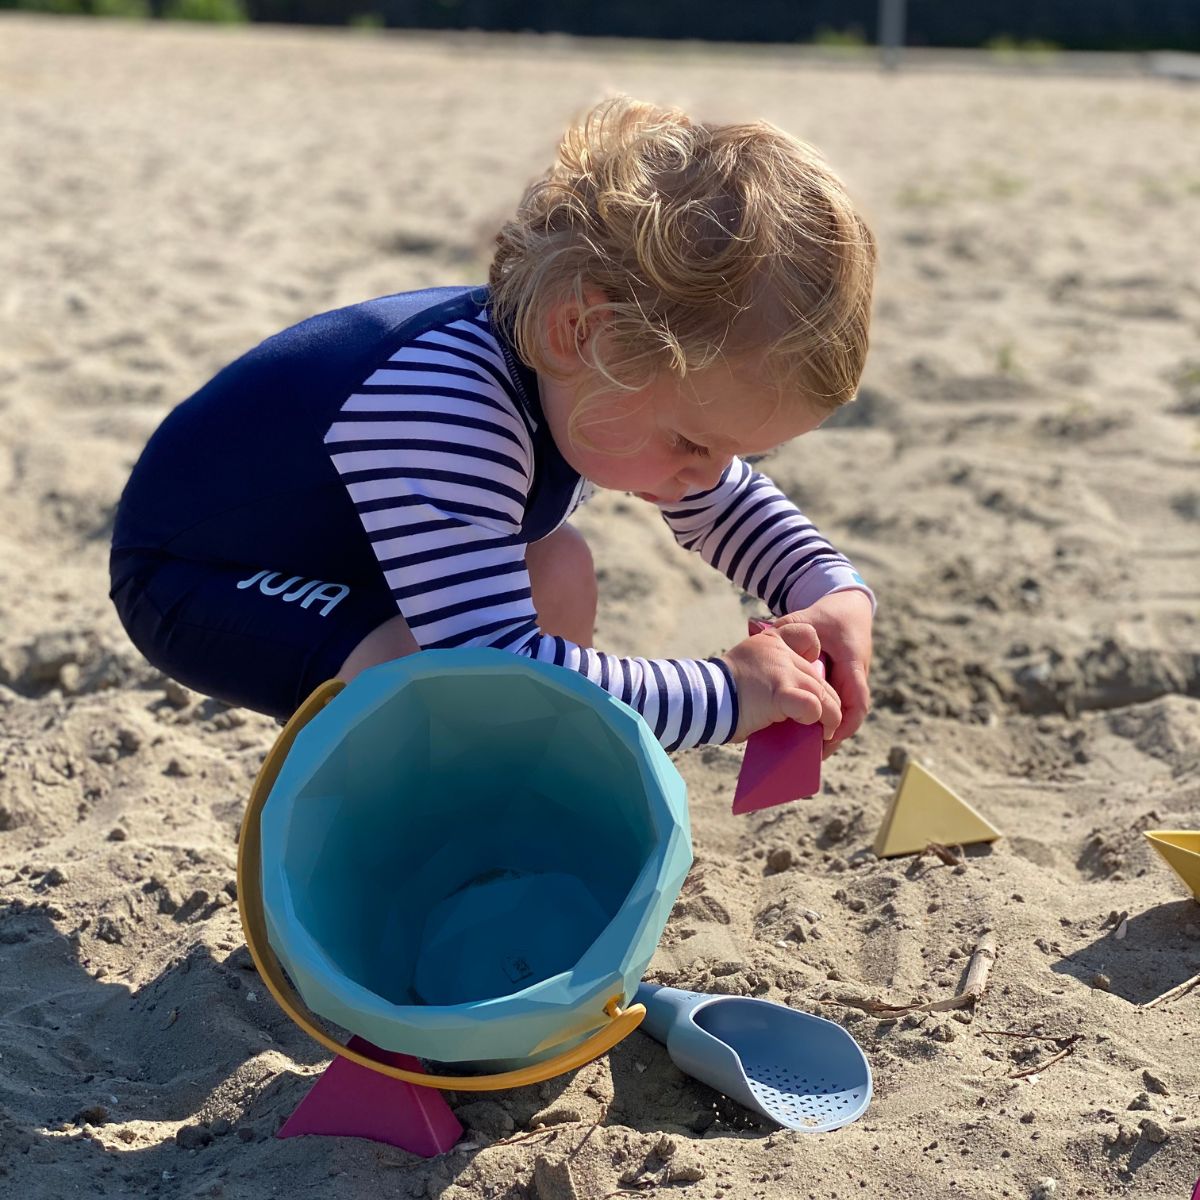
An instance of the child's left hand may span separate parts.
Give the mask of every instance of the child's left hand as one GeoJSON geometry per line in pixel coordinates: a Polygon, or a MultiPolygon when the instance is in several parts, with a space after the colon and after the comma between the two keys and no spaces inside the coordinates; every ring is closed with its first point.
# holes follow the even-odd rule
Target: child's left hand
{"type": "Polygon", "coordinates": [[[872,605],[866,593],[855,589],[830,593],[807,608],[773,619],[771,623],[777,627],[794,622],[804,622],[816,628],[822,652],[829,660],[828,680],[842,701],[842,720],[832,737],[824,743],[822,758],[827,758],[862,725],[871,707],[868,680],[872,649],[872,605]]]}

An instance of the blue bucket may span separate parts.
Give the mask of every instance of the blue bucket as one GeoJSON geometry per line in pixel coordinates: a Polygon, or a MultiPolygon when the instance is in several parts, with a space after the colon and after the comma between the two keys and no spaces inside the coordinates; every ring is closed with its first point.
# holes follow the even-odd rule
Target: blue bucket
{"type": "MultiPolygon", "coordinates": [[[[259,931],[308,1010],[381,1048],[474,1071],[520,1072],[549,1061],[580,1065],[635,1027],[643,1010],[631,1002],[692,860],[684,783],[642,718],[577,673],[492,649],[426,651],[366,670],[341,690],[334,680],[293,719],[268,758],[244,826],[243,851],[250,863],[241,891],[248,942],[261,968],[271,968],[259,931]]],[[[264,975],[279,998],[287,983],[271,969],[264,975]]]]}

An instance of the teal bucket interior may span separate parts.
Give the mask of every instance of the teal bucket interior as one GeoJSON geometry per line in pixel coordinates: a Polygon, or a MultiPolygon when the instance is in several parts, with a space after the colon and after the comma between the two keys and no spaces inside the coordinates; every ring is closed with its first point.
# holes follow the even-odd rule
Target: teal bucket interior
{"type": "Polygon", "coordinates": [[[263,891],[269,941],[309,1008],[382,1047],[447,1062],[519,1062],[541,1056],[538,1048],[561,1037],[555,1052],[604,1023],[603,1005],[614,993],[629,1001],[648,963],[691,860],[683,782],[642,720],[624,705],[576,674],[493,650],[429,652],[372,669],[357,678],[299,733],[263,810],[263,891]]]}

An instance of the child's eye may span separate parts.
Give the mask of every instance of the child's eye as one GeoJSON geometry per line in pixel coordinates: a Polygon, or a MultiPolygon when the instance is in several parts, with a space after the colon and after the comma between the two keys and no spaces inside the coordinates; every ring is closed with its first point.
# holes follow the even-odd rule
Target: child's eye
{"type": "Polygon", "coordinates": [[[701,457],[708,457],[710,452],[708,448],[697,444],[676,433],[675,438],[677,448],[681,449],[690,454],[701,457]]]}

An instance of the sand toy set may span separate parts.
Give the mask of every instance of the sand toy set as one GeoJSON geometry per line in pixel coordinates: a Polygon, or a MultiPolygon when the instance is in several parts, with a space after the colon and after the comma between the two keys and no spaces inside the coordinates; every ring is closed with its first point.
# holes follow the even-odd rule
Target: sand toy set
{"type": "Polygon", "coordinates": [[[569,1071],[605,1053],[643,1022],[683,1070],[783,1125],[815,1133],[855,1119],[870,1102],[870,1071],[860,1049],[839,1025],[768,1002],[639,986],[692,860],[684,782],[643,720],[624,704],[573,672],[490,650],[424,652],[368,670],[347,686],[332,680],[312,694],[278,737],[259,774],[245,817],[239,853],[239,892],[247,944],[268,988],[300,1026],[338,1057],[279,1134],[320,1133],[373,1137],[428,1155],[445,1151],[462,1133],[441,1092],[486,1091],[526,1085],[569,1071]],[[352,1034],[345,1042],[329,1034],[322,1021],[352,1034]]]}
{"type": "MultiPolygon", "coordinates": [[[[632,709],[575,673],[491,649],[426,652],[366,670],[347,686],[335,679],[316,689],[279,735],[256,780],[243,825],[238,870],[243,926],[258,971],[284,1010],[336,1058],[279,1133],[365,1136],[429,1156],[449,1150],[463,1133],[443,1093],[493,1091],[532,1084],[572,1070],[606,1053],[638,1027],[664,1045],[678,1069],[783,1127],[813,1134],[837,1129],[864,1114],[872,1096],[871,1068],[856,1041],[836,1023],[765,999],[711,995],[641,982],[692,861],[685,784],[646,724],[632,709]]],[[[873,845],[880,858],[996,839],[1000,830],[924,768],[909,761],[873,845]]],[[[733,812],[749,812],[813,795],[820,789],[821,728],[781,724],[749,739],[733,812]]],[[[1187,885],[1196,890],[1197,833],[1159,830],[1146,835],[1187,885]]]]}

